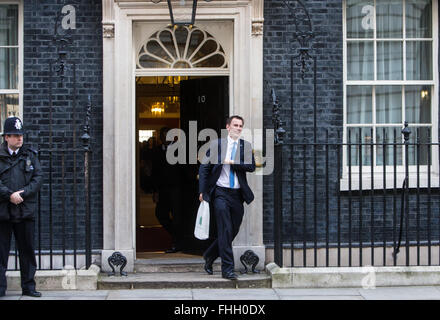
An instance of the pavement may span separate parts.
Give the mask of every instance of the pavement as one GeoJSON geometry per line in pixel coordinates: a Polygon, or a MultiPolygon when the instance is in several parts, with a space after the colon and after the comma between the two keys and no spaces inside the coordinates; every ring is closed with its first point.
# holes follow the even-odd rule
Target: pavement
{"type": "Polygon", "coordinates": [[[332,288],[310,289],[276,288],[240,289],[147,289],[125,290],[67,291],[41,291],[43,296],[40,298],[34,298],[25,296],[21,296],[21,292],[7,291],[6,296],[0,298],[0,301],[5,300],[183,300],[193,300],[197,301],[204,300],[315,300],[440,300],[440,285],[438,286],[390,287],[380,287],[367,289],[357,288],[332,288]]]}

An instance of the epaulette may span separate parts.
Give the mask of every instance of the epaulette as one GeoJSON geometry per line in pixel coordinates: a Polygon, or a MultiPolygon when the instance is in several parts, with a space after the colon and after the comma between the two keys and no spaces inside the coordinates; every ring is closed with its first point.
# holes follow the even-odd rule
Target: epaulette
{"type": "Polygon", "coordinates": [[[28,150],[32,152],[37,155],[38,153],[38,152],[35,148],[29,147],[28,146],[28,150]]]}

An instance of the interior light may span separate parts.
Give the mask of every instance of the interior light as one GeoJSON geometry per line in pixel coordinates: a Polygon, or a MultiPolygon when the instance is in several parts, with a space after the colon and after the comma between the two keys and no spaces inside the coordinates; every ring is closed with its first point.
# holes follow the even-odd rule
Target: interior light
{"type": "Polygon", "coordinates": [[[170,104],[174,104],[178,102],[179,102],[179,97],[177,96],[168,96],[167,99],[170,104]]]}
{"type": "Polygon", "coordinates": [[[163,102],[157,102],[151,106],[151,113],[154,115],[159,116],[163,113],[165,112],[165,103],[163,102]]]}

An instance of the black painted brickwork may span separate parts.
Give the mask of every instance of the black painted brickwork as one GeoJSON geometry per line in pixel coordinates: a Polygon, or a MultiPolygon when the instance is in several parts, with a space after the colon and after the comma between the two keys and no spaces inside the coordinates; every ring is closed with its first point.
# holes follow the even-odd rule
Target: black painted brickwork
{"type": "MultiPolygon", "coordinates": [[[[65,31],[58,27],[58,34],[71,37],[71,44],[67,46],[66,65],[63,80],[57,72],[52,72],[52,113],[52,126],[53,148],[59,150],[63,148],[73,148],[73,136],[76,131],[76,146],[81,147],[81,137],[86,116],[86,106],[89,94],[93,105],[91,122],[92,150],[91,181],[92,199],[91,208],[92,242],[93,248],[102,248],[102,120],[102,30],[101,26],[102,16],[101,0],[77,0],[73,1],[47,0],[25,0],[24,5],[24,103],[23,118],[28,134],[27,139],[33,145],[45,149],[49,148],[50,86],[49,64],[54,63],[54,70],[59,65],[56,44],[52,41],[54,34],[56,17],[67,3],[76,8],[76,29],[65,31]],[[75,103],[73,67],[76,62],[76,108],[75,103]]],[[[63,193],[61,181],[61,151],[53,152],[52,168],[53,200],[51,217],[49,205],[49,154],[42,151],[41,160],[46,174],[41,194],[41,237],[37,243],[37,249],[48,250],[51,242],[54,250],[61,250],[64,238],[66,249],[74,249],[74,223],[73,152],[69,151],[65,152],[65,188],[63,193]],[[66,222],[63,229],[63,214],[66,222]],[[65,211],[63,213],[63,194],[65,211]],[[51,228],[53,237],[49,237],[51,228]]],[[[84,249],[84,217],[83,152],[77,152],[77,201],[76,228],[78,233],[76,249],[84,249]]]]}
{"type": "MultiPolygon", "coordinates": [[[[376,245],[380,245],[384,239],[392,243],[397,237],[399,231],[400,207],[400,193],[395,197],[392,191],[385,195],[380,191],[371,195],[370,191],[364,192],[362,198],[353,191],[351,215],[350,214],[348,193],[339,193],[337,184],[338,178],[337,154],[335,147],[329,150],[328,224],[329,228],[327,233],[326,177],[325,173],[326,165],[325,149],[321,146],[316,149],[316,201],[314,197],[314,156],[312,146],[307,146],[305,154],[306,174],[305,202],[304,198],[304,154],[302,146],[297,146],[293,149],[289,146],[284,146],[283,195],[284,217],[283,230],[285,242],[289,244],[292,239],[295,244],[301,246],[304,239],[313,245],[316,230],[316,238],[319,247],[328,239],[331,244],[363,241],[364,246],[373,239],[376,245]],[[293,193],[294,205],[291,211],[292,188],[291,177],[293,169],[293,193]],[[341,212],[338,218],[338,193],[340,197],[341,212]],[[305,231],[304,235],[304,204],[306,204],[305,231]],[[316,202],[316,229],[314,215],[316,202]],[[359,215],[362,204],[362,221],[359,215]]],[[[301,79],[300,68],[296,65],[299,45],[294,38],[295,25],[292,11],[285,6],[284,1],[265,1],[264,52],[264,128],[273,128],[272,119],[272,104],[270,90],[275,89],[279,101],[282,105],[283,128],[287,131],[285,141],[299,143],[305,142],[310,143],[314,141],[313,118],[314,97],[313,74],[313,63],[305,74],[305,80],[301,79]],[[291,60],[292,56],[294,61],[293,78],[293,94],[291,99],[291,60]],[[293,124],[291,120],[291,107],[293,107],[293,124]]],[[[303,0],[311,18],[315,35],[313,42],[311,54],[317,57],[317,142],[325,142],[327,130],[330,142],[342,142],[343,108],[343,37],[342,0],[320,1],[303,0]],[[340,131],[342,138],[337,138],[340,131]]],[[[417,198],[415,190],[411,190],[410,201],[410,240],[426,240],[429,230],[433,241],[439,242],[439,221],[440,217],[438,189],[432,190],[430,218],[428,212],[428,198],[426,189],[421,192],[419,200],[419,215],[417,215],[417,198]],[[415,231],[418,223],[420,227],[420,232],[415,231]]],[[[274,185],[273,176],[264,176],[264,241],[268,246],[273,243],[274,185]]],[[[292,7],[301,8],[296,1],[290,1],[292,7]]],[[[303,11],[299,10],[296,17],[304,17],[303,11]]],[[[301,28],[307,29],[307,25],[299,23],[301,28]]]]}
{"type": "MultiPolygon", "coordinates": [[[[74,0],[70,1],[40,0],[26,0],[24,4],[24,120],[29,133],[28,138],[32,144],[47,148],[49,140],[49,65],[59,57],[52,41],[56,16],[65,4],[72,4],[76,7],[77,29],[69,32],[72,37],[72,45],[68,47],[66,76],[62,85],[59,77],[54,76],[53,105],[53,141],[55,147],[73,146],[73,82],[72,61],[77,63],[77,96],[76,133],[78,146],[85,115],[85,104],[90,93],[94,107],[92,117],[93,160],[92,165],[92,235],[94,248],[102,248],[102,68],[101,1],[74,0]]],[[[313,141],[313,74],[311,70],[306,73],[305,80],[301,80],[299,67],[295,65],[293,75],[293,100],[290,99],[290,59],[298,54],[298,46],[293,37],[294,26],[291,13],[280,0],[265,1],[264,51],[264,126],[272,129],[272,108],[269,89],[274,88],[283,106],[284,127],[287,131],[286,141],[291,141],[290,128],[294,128],[293,141],[302,142],[304,129],[307,141],[313,141]],[[293,124],[290,119],[291,101],[294,107],[293,124]]],[[[311,16],[315,34],[313,54],[318,57],[317,89],[318,117],[318,141],[324,142],[325,130],[329,128],[330,140],[337,141],[337,131],[342,129],[343,80],[342,5],[341,0],[319,1],[303,1],[311,16]]],[[[53,181],[54,185],[52,226],[55,236],[52,240],[54,249],[60,249],[62,242],[62,199],[60,153],[53,160],[53,181]]],[[[66,188],[65,192],[66,222],[65,237],[68,249],[73,247],[73,201],[71,196],[73,192],[72,153],[66,157],[66,188]]],[[[302,191],[301,187],[302,171],[302,152],[295,150],[295,184],[295,239],[302,240],[302,191]]],[[[271,245],[273,237],[273,178],[267,175],[264,179],[264,242],[271,245]]],[[[312,196],[313,156],[309,149],[307,156],[307,178],[309,182],[307,192],[307,240],[313,239],[312,208],[312,196]]],[[[47,174],[42,194],[42,213],[41,217],[43,249],[47,249],[51,241],[49,236],[48,179],[47,174]]],[[[293,232],[290,228],[290,191],[289,176],[291,168],[286,166],[284,176],[285,186],[285,233],[288,240],[293,232]]],[[[337,239],[336,195],[338,191],[331,186],[330,240],[334,243],[337,239]]],[[[325,159],[321,148],[317,157],[319,187],[318,192],[319,200],[325,195],[323,190],[325,159]]],[[[342,194],[341,217],[345,224],[341,226],[343,243],[348,237],[348,211],[346,194],[342,194]]],[[[382,225],[383,197],[377,193],[373,199],[375,225],[382,225]]],[[[325,202],[320,201],[318,208],[318,241],[326,238],[324,219],[325,202]]],[[[358,210],[359,200],[353,199],[353,242],[357,239],[359,220],[358,210]]],[[[82,153],[78,153],[78,199],[83,199],[82,186],[82,153]]],[[[79,201],[77,227],[81,233],[84,226],[84,206],[79,201]]],[[[335,181],[337,173],[334,151],[330,156],[330,181],[335,181]]],[[[433,205],[433,230],[438,230],[438,205],[433,205]]],[[[363,222],[365,240],[369,239],[368,233],[371,217],[367,215],[363,222]]],[[[392,217],[387,216],[385,233],[392,232],[392,217]]],[[[48,154],[42,154],[44,169],[49,172],[48,154]]],[[[387,194],[387,208],[392,208],[394,198],[387,194]]],[[[82,247],[83,235],[77,237],[78,247],[82,247]]],[[[367,196],[364,200],[365,209],[371,202],[367,196]]],[[[286,149],[285,164],[292,153],[286,149]]],[[[381,230],[377,230],[375,238],[381,239],[381,230]]],[[[427,221],[425,216],[420,222],[426,227],[427,221]]],[[[413,195],[410,206],[415,207],[415,199],[413,195]]],[[[420,203],[427,203],[424,197],[420,203]]]]}

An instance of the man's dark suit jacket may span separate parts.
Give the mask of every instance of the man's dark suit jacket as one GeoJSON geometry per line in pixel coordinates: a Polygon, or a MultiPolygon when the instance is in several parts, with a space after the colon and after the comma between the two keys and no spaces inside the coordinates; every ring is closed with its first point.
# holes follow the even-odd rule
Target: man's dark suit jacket
{"type": "MultiPolygon", "coordinates": [[[[199,169],[199,194],[202,193],[205,201],[210,202],[211,197],[221,173],[223,164],[221,160],[225,158],[228,139],[219,139],[212,142],[205,158],[203,159],[199,169]]],[[[251,145],[249,142],[239,139],[240,149],[237,149],[236,156],[234,160],[235,164],[231,165],[237,176],[240,186],[241,193],[245,202],[249,204],[253,201],[254,195],[248,184],[246,176],[246,172],[251,172],[255,171],[255,161],[251,145]]]]}
{"type": "Polygon", "coordinates": [[[168,189],[171,187],[181,187],[183,180],[183,174],[182,165],[178,164],[170,165],[167,160],[166,155],[167,151],[163,149],[163,145],[159,145],[153,149],[152,162],[152,180],[153,188],[154,192],[158,192],[161,189],[168,189]]]}

